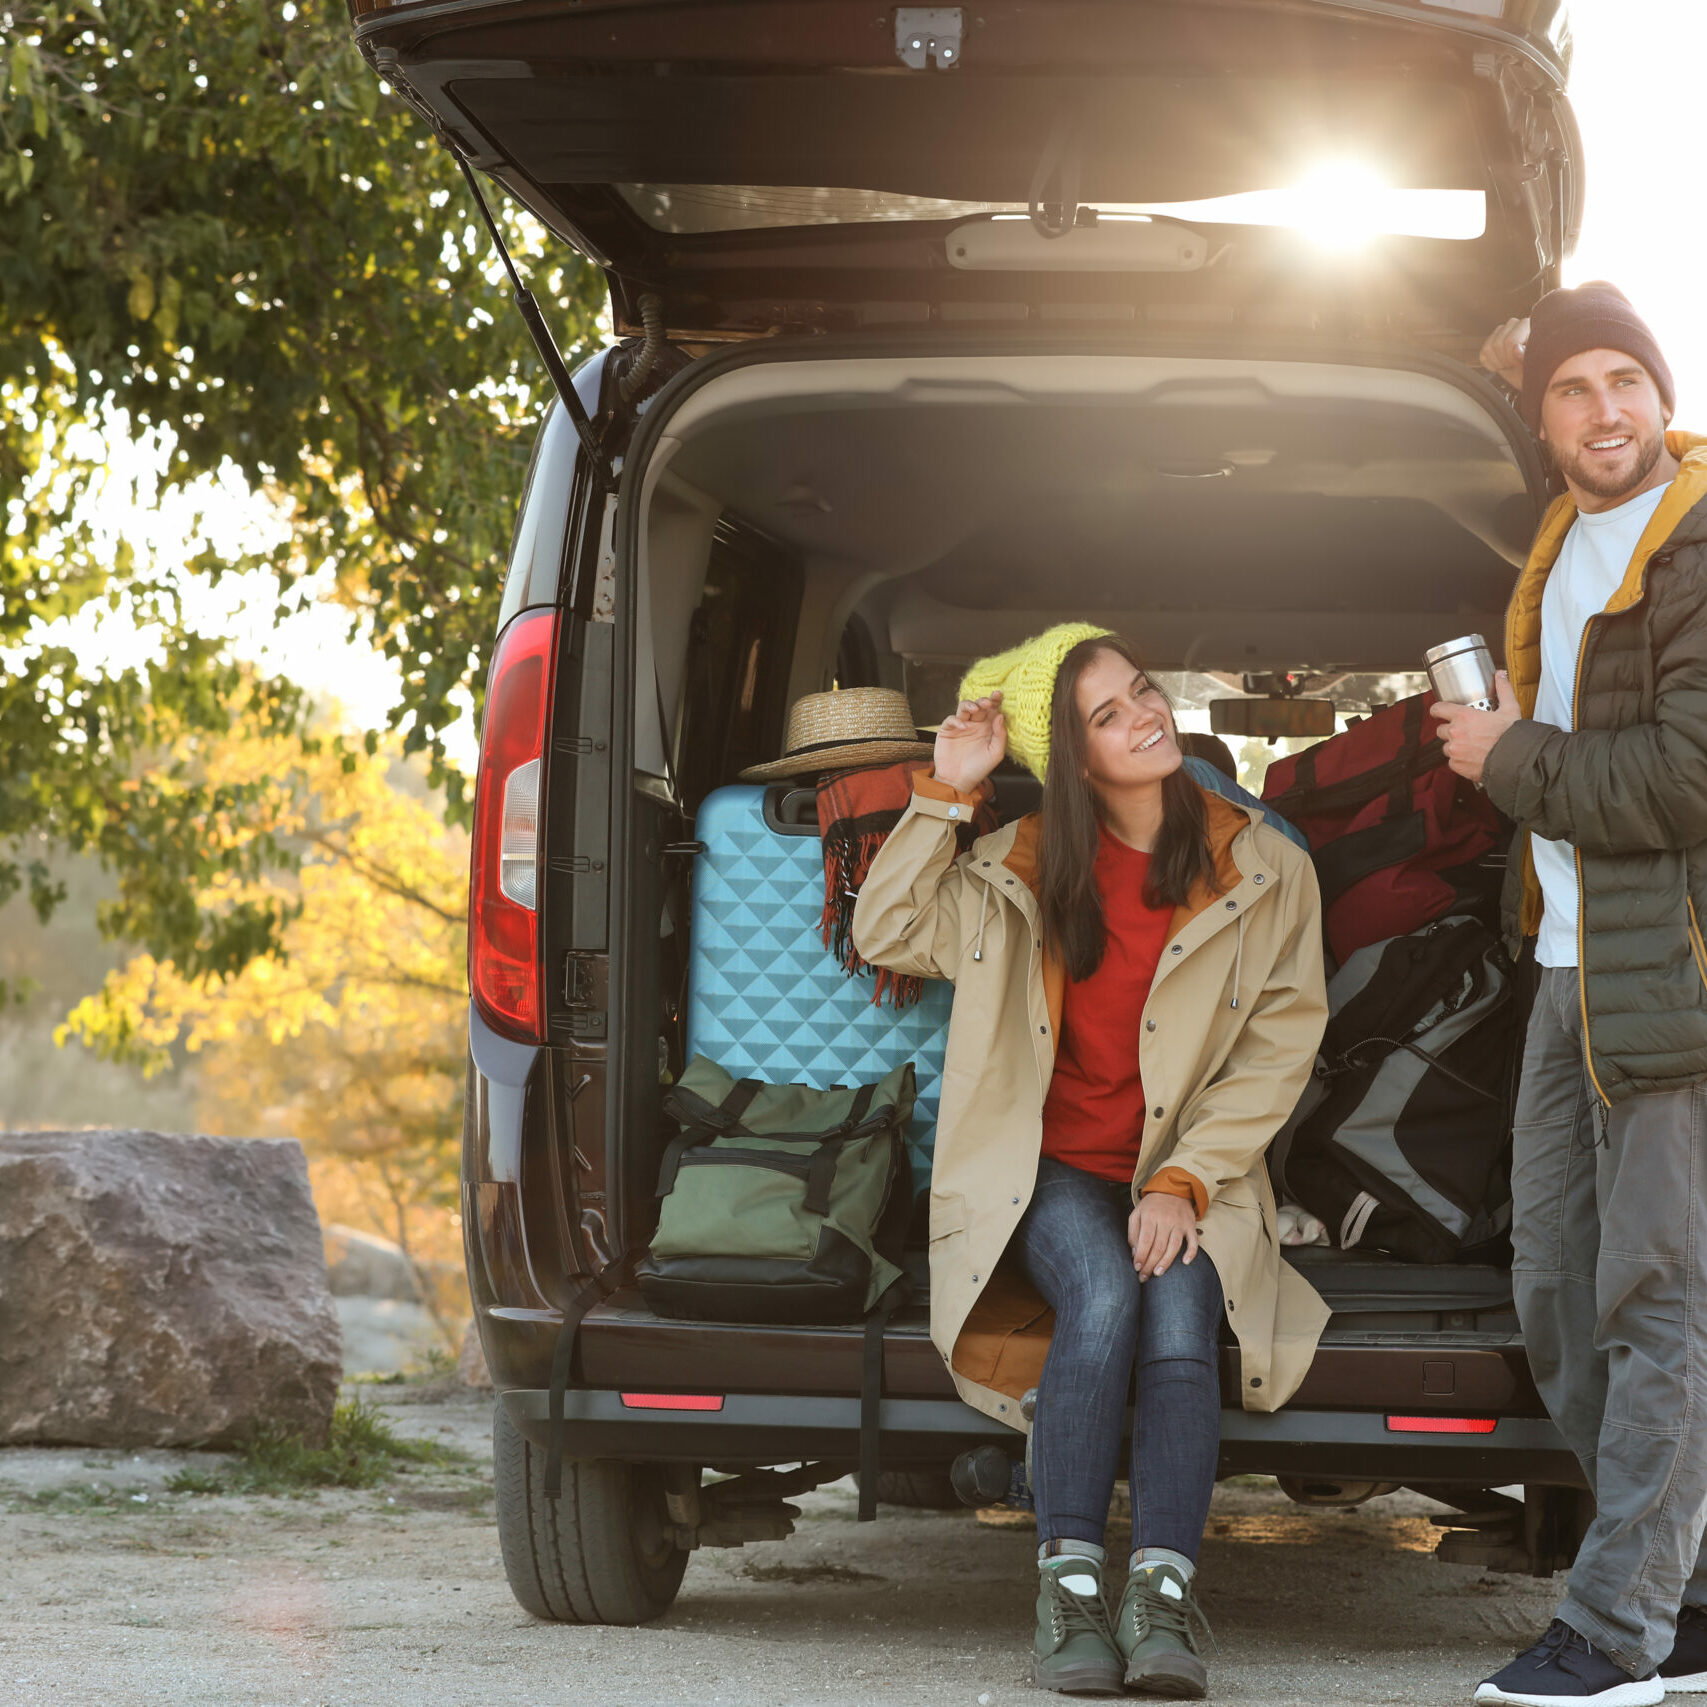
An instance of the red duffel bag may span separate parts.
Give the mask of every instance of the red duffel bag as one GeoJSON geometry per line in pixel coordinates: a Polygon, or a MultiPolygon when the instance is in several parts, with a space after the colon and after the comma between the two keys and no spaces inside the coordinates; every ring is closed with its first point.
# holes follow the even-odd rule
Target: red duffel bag
{"type": "Polygon", "coordinates": [[[1321,889],[1329,948],[1341,965],[1361,946],[1410,933],[1451,912],[1473,913],[1497,926],[1498,894],[1511,828],[1483,793],[1448,769],[1428,708],[1435,700],[1431,692],[1383,708],[1344,732],[1270,765],[1263,786],[1263,801],[1299,828],[1309,841],[1321,889]]]}

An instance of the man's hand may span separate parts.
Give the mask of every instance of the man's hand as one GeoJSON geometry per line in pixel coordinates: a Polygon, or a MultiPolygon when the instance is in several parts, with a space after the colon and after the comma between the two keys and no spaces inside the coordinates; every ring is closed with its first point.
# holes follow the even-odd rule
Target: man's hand
{"type": "Polygon", "coordinates": [[[1479,364],[1517,391],[1523,388],[1525,351],[1530,335],[1530,322],[1528,318],[1508,320],[1492,332],[1485,341],[1478,356],[1479,364]]]}
{"type": "Polygon", "coordinates": [[[1158,1190],[1143,1195],[1129,1217],[1128,1240],[1136,1270],[1141,1282],[1165,1271],[1183,1250],[1182,1262],[1189,1265],[1195,1257],[1198,1247],[1197,1219],[1193,1202],[1158,1190]]]}
{"type": "Polygon", "coordinates": [[[964,793],[971,793],[991,774],[1006,752],[1007,728],[1001,710],[1002,694],[999,689],[984,699],[960,702],[955,711],[940,726],[935,739],[933,768],[936,779],[964,793]]]}
{"type": "Polygon", "coordinates": [[[1447,764],[1453,772],[1480,786],[1487,757],[1502,736],[1521,716],[1507,673],[1499,670],[1495,678],[1497,710],[1485,711],[1440,700],[1430,708],[1432,715],[1440,720],[1439,734],[1443,743],[1447,764]]]}

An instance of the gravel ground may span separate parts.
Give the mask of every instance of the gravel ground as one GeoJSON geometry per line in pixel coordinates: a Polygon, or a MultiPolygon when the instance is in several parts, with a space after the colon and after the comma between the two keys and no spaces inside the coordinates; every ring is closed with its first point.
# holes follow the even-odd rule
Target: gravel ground
{"type": "MultiPolygon", "coordinates": [[[[542,1626],[518,1610],[503,1580],[492,1517],[487,1405],[441,1388],[370,1388],[400,1431],[460,1444],[479,1456],[471,1468],[412,1472],[382,1490],[274,1498],[169,1494],[164,1481],[187,1462],[210,1468],[210,1454],[0,1451],[0,1701],[11,1707],[170,1702],[176,1707],[484,1707],[497,1703],[584,1707],[1008,1707],[1043,1700],[1025,1681],[1033,1585],[1030,1531],[983,1525],[971,1513],[921,1514],[886,1508],[876,1526],[856,1526],[851,1484],[806,1495],[796,1534],[785,1542],[695,1553],[675,1608],[642,1630],[542,1626]]],[[[1203,1603],[1221,1645],[1210,1656],[1212,1700],[1289,1707],[1334,1703],[1466,1704],[1476,1682],[1544,1624],[1554,1597],[1549,1584],[1437,1563],[1427,1501],[1399,1493],[1346,1514],[1299,1510],[1270,1485],[1219,1488],[1202,1562],[1203,1603]]]]}

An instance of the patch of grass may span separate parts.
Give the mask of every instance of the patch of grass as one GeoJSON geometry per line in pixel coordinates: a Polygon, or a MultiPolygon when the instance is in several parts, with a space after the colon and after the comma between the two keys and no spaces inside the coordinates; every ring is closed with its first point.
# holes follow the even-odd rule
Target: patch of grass
{"type": "Polygon", "coordinates": [[[186,1466],[167,1479],[165,1487],[168,1492],[197,1495],[212,1495],[223,1491],[225,1483],[218,1474],[186,1466]]]}
{"type": "Polygon", "coordinates": [[[326,1443],[312,1446],[301,1435],[275,1428],[255,1430],[239,1447],[236,1462],[220,1475],[193,1469],[181,1470],[167,1485],[172,1491],[196,1494],[240,1493],[292,1495],[327,1487],[362,1489],[380,1486],[399,1473],[416,1466],[459,1468],[473,1462],[460,1448],[399,1436],[380,1412],[359,1397],[336,1405],[326,1443]]]}
{"type": "Polygon", "coordinates": [[[53,1489],[23,1495],[14,1499],[12,1509],[57,1514],[97,1514],[116,1515],[123,1512],[145,1511],[149,1508],[145,1502],[132,1502],[123,1495],[109,1488],[91,1485],[53,1489]]]}
{"type": "Polygon", "coordinates": [[[442,1346],[434,1344],[427,1347],[412,1373],[435,1377],[455,1373],[458,1365],[457,1357],[442,1346]]]}

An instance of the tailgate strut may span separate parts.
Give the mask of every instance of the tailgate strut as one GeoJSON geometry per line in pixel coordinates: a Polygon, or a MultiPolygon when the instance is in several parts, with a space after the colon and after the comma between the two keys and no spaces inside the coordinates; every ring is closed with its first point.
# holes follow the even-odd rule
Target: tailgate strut
{"type": "Polygon", "coordinates": [[[602,454],[600,439],[572,383],[567,369],[535,298],[520,280],[507,246],[473,172],[463,155],[453,147],[450,151],[466,181],[510,281],[513,300],[593,468],[603,472],[605,460],[602,454]]]}

